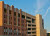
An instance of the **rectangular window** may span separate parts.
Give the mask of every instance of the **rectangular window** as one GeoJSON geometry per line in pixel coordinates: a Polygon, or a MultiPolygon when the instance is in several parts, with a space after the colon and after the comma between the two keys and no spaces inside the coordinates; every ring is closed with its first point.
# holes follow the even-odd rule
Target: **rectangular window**
{"type": "Polygon", "coordinates": [[[16,33],[16,27],[14,30],[14,33],[16,33]]]}
{"type": "Polygon", "coordinates": [[[13,24],[16,25],[16,23],[13,24]]]}
{"type": "Polygon", "coordinates": [[[35,36],[37,35],[33,35],[31,36],[35,36]]]}
{"type": "Polygon", "coordinates": [[[18,12],[18,17],[20,17],[20,14],[18,12]]]}
{"type": "Polygon", "coordinates": [[[6,21],[4,19],[4,23],[6,23],[6,21]]]}
{"type": "Polygon", "coordinates": [[[32,19],[32,23],[35,23],[35,19],[32,19]]]}
{"type": "Polygon", "coordinates": [[[31,18],[27,16],[26,18],[31,19],[31,18]]]}
{"type": "Polygon", "coordinates": [[[28,34],[31,34],[31,32],[28,32],[28,34]]]}
{"type": "Polygon", "coordinates": [[[36,30],[36,28],[32,28],[32,30],[36,30]]]}
{"type": "Polygon", "coordinates": [[[9,10],[9,14],[11,14],[11,10],[9,10]]]}
{"type": "Polygon", "coordinates": [[[28,28],[28,30],[31,30],[31,28],[28,28]]]}
{"type": "Polygon", "coordinates": [[[37,32],[32,32],[32,34],[36,33],[37,32]]]}
{"type": "Polygon", "coordinates": [[[14,16],[16,16],[16,12],[14,12],[14,16]]]}
{"type": "Polygon", "coordinates": [[[5,7],[4,10],[5,14],[7,11],[5,7]]]}
{"type": "Polygon", "coordinates": [[[31,23],[31,21],[25,20],[29,23],[31,23]]]}
{"type": "Polygon", "coordinates": [[[25,16],[23,14],[22,17],[23,18],[25,19],[25,16]]]}
{"type": "Polygon", "coordinates": [[[36,25],[31,25],[34,27],[36,27],[36,25]]]}
{"type": "Polygon", "coordinates": [[[5,26],[4,28],[4,33],[5,31],[5,26]]]}
{"type": "Polygon", "coordinates": [[[28,26],[31,26],[31,24],[28,24],[28,26]]]}
{"type": "Polygon", "coordinates": [[[20,26],[20,24],[17,25],[20,26]]]}
{"type": "Polygon", "coordinates": [[[14,18],[14,22],[16,22],[16,18],[14,18]]]}

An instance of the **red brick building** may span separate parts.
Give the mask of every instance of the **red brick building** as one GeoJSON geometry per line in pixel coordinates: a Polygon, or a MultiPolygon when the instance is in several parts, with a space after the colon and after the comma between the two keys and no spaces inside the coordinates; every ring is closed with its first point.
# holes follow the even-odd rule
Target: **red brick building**
{"type": "Polygon", "coordinates": [[[20,10],[16,8],[15,9],[13,5],[11,6],[7,5],[9,4],[4,4],[4,2],[2,1],[0,1],[0,35],[5,36],[46,36],[46,30],[44,28],[44,23],[41,15],[39,14],[38,14],[35,16],[29,14],[25,12],[20,9],[20,10]]]}

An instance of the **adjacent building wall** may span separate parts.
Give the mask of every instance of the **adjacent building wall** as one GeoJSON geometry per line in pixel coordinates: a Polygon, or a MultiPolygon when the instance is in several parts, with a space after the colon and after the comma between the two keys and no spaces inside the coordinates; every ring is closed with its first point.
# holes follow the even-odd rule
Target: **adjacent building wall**
{"type": "Polygon", "coordinates": [[[46,32],[43,27],[42,22],[42,17],[39,13],[37,16],[36,14],[36,36],[46,36],[46,32]]]}
{"type": "Polygon", "coordinates": [[[4,2],[2,1],[0,1],[0,27],[1,31],[0,29],[0,35],[4,34],[3,33],[3,18],[4,6],[4,2]]]}

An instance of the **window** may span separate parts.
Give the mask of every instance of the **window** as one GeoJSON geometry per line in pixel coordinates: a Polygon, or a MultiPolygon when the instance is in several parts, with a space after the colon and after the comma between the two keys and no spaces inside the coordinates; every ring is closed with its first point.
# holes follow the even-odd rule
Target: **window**
{"type": "Polygon", "coordinates": [[[5,26],[4,28],[4,33],[5,31],[5,26]]]}
{"type": "Polygon", "coordinates": [[[18,21],[19,23],[20,19],[18,19],[18,21]]]}
{"type": "Polygon", "coordinates": [[[32,30],[36,30],[36,28],[32,28],[32,30]]]}
{"type": "Polygon", "coordinates": [[[31,32],[28,32],[28,34],[31,34],[31,32]]]}
{"type": "Polygon", "coordinates": [[[32,34],[36,33],[37,32],[32,32],[32,34]]]}
{"type": "Polygon", "coordinates": [[[20,26],[20,24],[17,25],[20,26]]]}
{"type": "Polygon", "coordinates": [[[14,21],[16,21],[16,18],[14,18],[14,21]]]}
{"type": "Polygon", "coordinates": [[[42,18],[42,26],[44,30],[44,20],[42,18]]]}
{"type": "Polygon", "coordinates": [[[31,26],[31,24],[28,24],[28,26],[31,26]]]}
{"type": "Polygon", "coordinates": [[[11,14],[11,10],[9,10],[9,14],[11,14]]]}
{"type": "Polygon", "coordinates": [[[6,21],[3,22],[6,23],[6,21]]]}
{"type": "Polygon", "coordinates": [[[11,20],[10,22],[9,20],[9,24],[12,24],[11,20]]]}
{"type": "Polygon", "coordinates": [[[12,35],[12,33],[9,33],[9,35],[12,35]]]}
{"type": "Polygon", "coordinates": [[[24,36],[24,34],[22,32],[22,36],[24,36]]]}
{"type": "Polygon", "coordinates": [[[6,21],[4,19],[4,23],[6,23],[6,21]]]}
{"type": "Polygon", "coordinates": [[[7,27],[6,28],[7,30],[7,27]]]}
{"type": "Polygon", "coordinates": [[[18,12],[18,17],[20,17],[20,14],[18,12]]]}
{"type": "Polygon", "coordinates": [[[12,25],[12,22],[11,23],[12,25]]]}
{"type": "Polygon", "coordinates": [[[6,18],[6,16],[4,14],[4,18],[6,18]]]}
{"type": "Polygon", "coordinates": [[[31,18],[27,16],[26,18],[31,19],[31,18]]]}
{"type": "Polygon", "coordinates": [[[14,33],[16,33],[16,27],[14,30],[14,33]]]}
{"type": "Polygon", "coordinates": [[[5,27],[4,28],[5,30],[5,27]]]}
{"type": "Polygon", "coordinates": [[[4,12],[6,13],[6,8],[4,8],[4,12]]]}
{"type": "Polygon", "coordinates": [[[20,29],[17,30],[20,31],[20,29]]]}
{"type": "Polygon", "coordinates": [[[12,20],[12,17],[8,16],[10,17],[8,18],[12,20]]]}
{"type": "Polygon", "coordinates": [[[21,33],[18,33],[19,36],[21,36],[21,33]]]}
{"type": "Polygon", "coordinates": [[[6,33],[7,35],[7,32],[6,33]]]}
{"type": "Polygon", "coordinates": [[[16,16],[16,12],[14,12],[14,16],[16,16]]]}
{"type": "Polygon", "coordinates": [[[31,30],[31,28],[28,28],[28,30],[31,30]]]}
{"type": "Polygon", "coordinates": [[[13,24],[16,25],[16,23],[13,24]]]}
{"type": "Polygon", "coordinates": [[[35,19],[32,19],[32,23],[35,23],[35,19]]]}
{"type": "Polygon", "coordinates": [[[4,34],[7,34],[7,27],[4,27],[4,34]]]}
{"type": "Polygon", "coordinates": [[[22,14],[22,18],[25,18],[24,14],[23,16],[22,14]]]}
{"type": "Polygon", "coordinates": [[[29,23],[31,23],[31,21],[25,20],[29,23]]]}
{"type": "Polygon", "coordinates": [[[4,33],[5,35],[5,32],[4,33]]]}
{"type": "Polygon", "coordinates": [[[31,25],[34,27],[36,27],[36,25],[31,25]]]}
{"type": "Polygon", "coordinates": [[[33,35],[31,36],[35,36],[37,35],[33,35]]]}
{"type": "Polygon", "coordinates": [[[6,14],[5,16],[4,14],[4,18],[7,18],[6,14]]]}

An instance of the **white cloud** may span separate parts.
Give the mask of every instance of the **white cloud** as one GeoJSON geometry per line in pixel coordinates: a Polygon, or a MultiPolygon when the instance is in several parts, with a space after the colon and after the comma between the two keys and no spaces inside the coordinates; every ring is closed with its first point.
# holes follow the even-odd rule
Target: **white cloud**
{"type": "Polygon", "coordinates": [[[42,8],[47,4],[49,0],[37,0],[37,9],[35,11],[35,15],[43,10],[42,8]]]}
{"type": "Polygon", "coordinates": [[[44,17],[47,15],[48,11],[49,9],[50,11],[50,7],[49,6],[45,14],[44,13],[44,17]]]}

